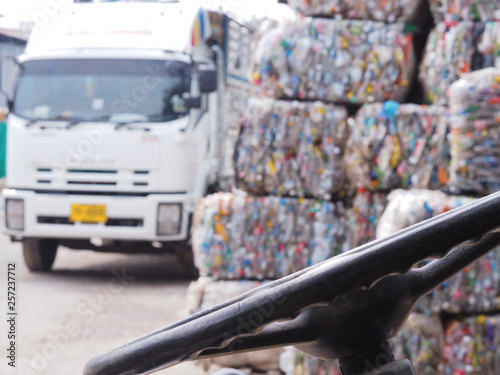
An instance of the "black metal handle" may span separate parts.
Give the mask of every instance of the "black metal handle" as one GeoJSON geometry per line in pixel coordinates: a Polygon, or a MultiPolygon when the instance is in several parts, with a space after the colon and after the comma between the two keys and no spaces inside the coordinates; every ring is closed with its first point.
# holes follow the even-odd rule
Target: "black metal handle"
{"type": "Polygon", "coordinates": [[[322,358],[343,358],[355,354],[360,348],[381,342],[395,333],[404,322],[412,307],[419,298],[467,265],[500,244],[500,234],[494,230],[500,226],[500,193],[496,193],[472,203],[412,226],[384,239],[372,242],[314,266],[258,288],[215,307],[141,337],[89,361],[83,375],[118,375],[147,374],[183,361],[235,351],[282,345],[296,345],[307,352],[322,358]],[[417,262],[434,258],[440,258],[419,269],[411,269],[417,262]],[[347,331],[352,339],[345,340],[347,331]]]}

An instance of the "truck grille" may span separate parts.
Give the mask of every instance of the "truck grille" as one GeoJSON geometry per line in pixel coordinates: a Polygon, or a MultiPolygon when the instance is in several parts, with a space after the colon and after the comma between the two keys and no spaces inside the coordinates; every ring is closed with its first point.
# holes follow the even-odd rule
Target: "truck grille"
{"type": "MultiPolygon", "coordinates": [[[[143,227],[143,219],[127,218],[108,218],[108,220],[105,224],[105,226],[112,227],[143,227]]],[[[54,216],[38,216],[36,221],[40,224],[66,225],[74,225],[74,223],[70,222],[68,217],[54,216]]],[[[93,225],[91,224],[85,224],[88,225],[93,225]]]]}
{"type": "Polygon", "coordinates": [[[96,174],[94,173],[101,174],[116,174],[119,172],[116,170],[100,170],[94,169],[90,170],[82,169],[68,169],[67,172],[70,173],[87,173],[96,174]]]}
{"type": "Polygon", "coordinates": [[[78,181],[70,180],[66,182],[70,185],[99,185],[112,186],[116,186],[117,184],[116,182],[96,181],[78,181]]]}
{"type": "Polygon", "coordinates": [[[48,167],[40,167],[36,169],[35,181],[38,186],[49,187],[56,189],[62,189],[67,188],[71,190],[77,187],[94,190],[104,187],[114,187],[114,190],[132,191],[146,188],[150,186],[152,177],[149,170],[127,170],[105,169],[72,169],[58,170],[48,167]]]}

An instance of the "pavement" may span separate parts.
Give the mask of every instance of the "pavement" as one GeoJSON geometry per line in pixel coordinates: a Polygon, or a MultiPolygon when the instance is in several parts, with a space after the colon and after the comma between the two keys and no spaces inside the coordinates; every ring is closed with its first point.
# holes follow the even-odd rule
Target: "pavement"
{"type": "MultiPolygon", "coordinates": [[[[0,356],[0,375],[80,375],[86,360],[188,315],[185,294],[191,279],[183,277],[173,255],[142,255],[108,254],[59,248],[53,271],[48,273],[31,273],[23,263],[21,244],[11,243],[8,237],[0,234],[0,316],[0,345],[4,354],[0,356]],[[15,264],[15,330],[11,331],[8,320],[13,316],[8,314],[8,288],[7,271],[10,264],[15,264]],[[9,352],[10,341],[14,342],[14,367],[8,365],[12,362],[5,354],[9,352]],[[13,340],[8,337],[12,333],[16,334],[13,340]]],[[[205,371],[190,361],[155,373],[161,375],[204,375],[205,371]]]]}

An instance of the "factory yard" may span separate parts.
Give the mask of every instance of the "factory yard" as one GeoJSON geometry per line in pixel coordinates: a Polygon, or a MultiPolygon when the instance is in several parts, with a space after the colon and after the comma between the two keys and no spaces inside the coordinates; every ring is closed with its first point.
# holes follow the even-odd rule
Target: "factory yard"
{"type": "MultiPolygon", "coordinates": [[[[103,254],[87,251],[74,251],[63,248],[59,250],[52,273],[30,273],[23,262],[21,244],[11,243],[8,237],[0,235],[0,262],[1,296],[2,302],[0,332],[0,341],[3,354],[0,363],[0,374],[5,375],[59,375],[80,374],[87,360],[112,348],[181,318],[187,314],[185,292],[191,280],[180,275],[174,256],[166,255],[139,255],[103,254]],[[8,276],[15,280],[15,315],[9,315],[8,292],[8,276]],[[13,339],[14,353],[5,350],[13,339]],[[15,271],[8,272],[9,264],[15,263],[15,271]],[[14,354],[13,358],[5,358],[10,354],[14,354]]],[[[191,363],[186,363],[157,373],[161,375],[189,374],[194,375],[205,374],[202,368],[191,363]]]]}

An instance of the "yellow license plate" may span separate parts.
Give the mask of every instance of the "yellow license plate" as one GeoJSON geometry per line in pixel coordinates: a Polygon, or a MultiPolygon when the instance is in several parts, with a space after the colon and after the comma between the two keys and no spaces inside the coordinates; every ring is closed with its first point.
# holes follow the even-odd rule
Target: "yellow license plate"
{"type": "Polygon", "coordinates": [[[107,222],[106,209],[106,205],[97,205],[75,204],[71,204],[71,213],[69,218],[70,222],[95,223],[103,222],[107,222]]]}

